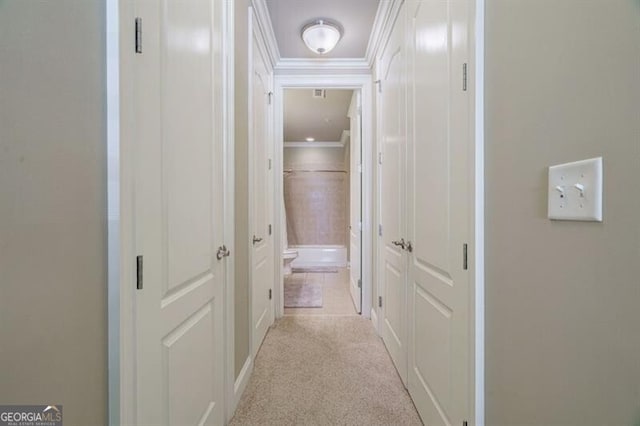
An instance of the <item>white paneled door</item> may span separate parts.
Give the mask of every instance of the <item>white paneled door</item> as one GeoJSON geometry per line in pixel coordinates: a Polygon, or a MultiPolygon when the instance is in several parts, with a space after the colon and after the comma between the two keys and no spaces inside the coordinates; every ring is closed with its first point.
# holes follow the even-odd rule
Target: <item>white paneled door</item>
{"type": "Polygon", "coordinates": [[[472,209],[472,136],[470,132],[470,89],[463,80],[465,64],[468,60],[469,30],[468,2],[464,0],[426,1],[411,0],[409,4],[410,47],[408,72],[410,84],[410,103],[407,165],[408,169],[407,222],[409,239],[412,243],[412,252],[408,255],[409,319],[408,388],[424,423],[430,425],[462,425],[469,417],[471,390],[470,369],[472,352],[469,315],[471,299],[469,272],[466,268],[465,245],[470,242],[472,209]]]}
{"type": "Polygon", "coordinates": [[[407,362],[406,302],[406,259],[404,255],[403,244],[405,232],[404,207],[406,132],[406,51],[404,39],[405,22],[405,9],[403,5],[389,39],[385,45],[378,66],[380,77],[379,110],[381,151],[380,181],[381,191],[381,215],[382,233],[380,249],[381,268],[380,275],[380,294],[379,309],[381,317],[380,334],[402,379],[406,384],[407,362]]]}
{"type": "Polygon", "coordinates": [[[355,91],[353,97],[349,111],[350,125],[350,145],[349,149],[350,167],[350,215],[349,236],[350,252],[349,250],[350,262],[350,291],[355,308],[358,313],[361,313],[362,297],[362,288],[361,281],[362,273],[361,269],[362,261],[362,252],[361,248],[362,242],[362,166],[361,113],[361,96],[359,91],[355,91]]]}
{"type": "Polygon", "coordinates": [[[272,226],[273,180],[271,162],[271,75],[263,46],[257,28],[257,24],[253,24],[251,54],[250,96],[249,100],[251,125],[249,138],[250,158],[250,188],[251,260],[252,268],[251,272],[253,344],[253,355],[256,355],[267,332],[274,320],[273,285],[274,281],[273,260],[274,252],[271,232],[272,226]]]}
{"type": "Polygon", "coordinates": [[[222,138],[219,123],[215,119],[217,112],[214,76],[219,75],[219,58],[213,43],[219,35],[216,2],[209,0],[137,0],[134,13],[141,19],[143,29],[141,51],[134,56],[134,90],[132,94],[135,112],[134,165],[135,249],[140,258],[138,288],[135,292],[135,321],[136,424],[157,425],[199,424],[210,425],[223,424],[223,280],[225,259],[217,260],[218,247],[222,246],[223,214],[222,138]]]}

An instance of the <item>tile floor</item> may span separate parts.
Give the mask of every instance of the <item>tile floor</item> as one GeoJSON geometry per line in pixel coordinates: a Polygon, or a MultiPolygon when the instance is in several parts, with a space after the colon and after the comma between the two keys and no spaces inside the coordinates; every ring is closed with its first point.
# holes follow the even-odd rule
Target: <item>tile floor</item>
{"type": "Polygon", "coordinates": [[[285,308],[284,312],[285,316],[294,315],[358,315],[355,309],[349,289],[349,270],[346,268],[339,268],[337,273],[294,273],[285,278],[285,285],[290,282],[309,282],[322,284],[323,290],[323,304],[322,308],[285,308]]]}

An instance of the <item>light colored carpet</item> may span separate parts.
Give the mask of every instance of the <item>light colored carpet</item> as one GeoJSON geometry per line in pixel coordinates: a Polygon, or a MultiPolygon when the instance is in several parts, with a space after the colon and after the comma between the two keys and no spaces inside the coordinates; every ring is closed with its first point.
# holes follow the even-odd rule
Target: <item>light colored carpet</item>
{"type": "Polygon", "coordinates": [[[393,366],[388,354],[369,321],[360,317],[302,317],[290,316],[279,320],[269,331],[255,362],[255,370],[230,424],[235,426],[242,425],[421,425],[420,419],[393,366]]]}
{"type": "Polygon", "coordinates": [[[321,284],[310,282],[285,282],[284,287],[284,308],[321,308],[323,305],[323,290],[321,284]]]}

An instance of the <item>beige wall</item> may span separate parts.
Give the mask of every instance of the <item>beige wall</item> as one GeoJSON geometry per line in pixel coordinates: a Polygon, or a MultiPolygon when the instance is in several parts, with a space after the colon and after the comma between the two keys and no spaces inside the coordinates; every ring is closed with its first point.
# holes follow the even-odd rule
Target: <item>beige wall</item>
{"type": "Polygon", "coordinates": [[[248,170],[248,117],[249,113],[248,104],[248,12],[249,0],[235,0],[235,69],[234,73],[235,85],[235,188],[235,310],[235,376],[237,377],[250,354],[249,285],[249,247],[248,170]]]}
{"type": "Polygon", "coordinates": [[[107,374],[106,183],[104,2],[97,0],[28,1],[1,0],[0,8],[0,404],[63,404],[65,425],[107,424],[107,374]]]}
{"type": "Polygon", "coordinates": [[[486,425],[640,425],[640,9],[639,0],[486,0],[486,425]],[[547,166],[597,156],[604,156],[604,223],[552,222],[546,219],[547,166]]]}

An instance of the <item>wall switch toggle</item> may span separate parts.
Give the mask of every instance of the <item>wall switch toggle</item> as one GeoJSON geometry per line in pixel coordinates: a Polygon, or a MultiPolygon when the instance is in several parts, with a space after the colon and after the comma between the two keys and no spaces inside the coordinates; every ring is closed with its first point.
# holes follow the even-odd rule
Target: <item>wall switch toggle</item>
{"type": "Polygon", "coordinates": [[[549,168],[548,196],[548,217],[553,220],[602,221],[603,161],[601,157],[592,159],[557,165],[549,168]]]}

